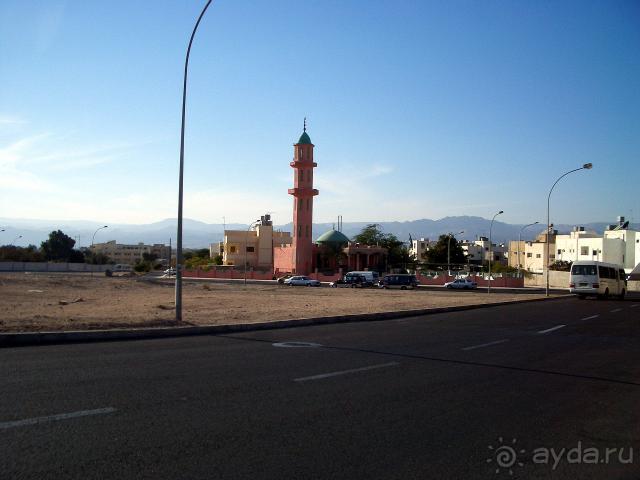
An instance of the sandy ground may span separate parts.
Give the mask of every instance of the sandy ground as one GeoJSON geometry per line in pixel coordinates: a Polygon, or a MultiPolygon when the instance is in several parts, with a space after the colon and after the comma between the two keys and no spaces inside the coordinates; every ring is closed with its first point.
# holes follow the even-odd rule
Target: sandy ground
{"type": "MultiPolygon", "coordinates": [[[[151,282],[140,278],[92,276],[84,274],[54,274],[0,273],[0,332],[71,330],[174,325],[174,287],[172,283],[151,282]]],[[[186,281],[183,288],[183,324],[191,325],[245,323],[333,315],[402,310],[520,300],[528,298],[541,298],[541,294],[516,294],[452,291],[417,290],[413,291],[369,289],[287,287],[279,285],[252,285],[209,283],[194,283],[186,281]]]]}

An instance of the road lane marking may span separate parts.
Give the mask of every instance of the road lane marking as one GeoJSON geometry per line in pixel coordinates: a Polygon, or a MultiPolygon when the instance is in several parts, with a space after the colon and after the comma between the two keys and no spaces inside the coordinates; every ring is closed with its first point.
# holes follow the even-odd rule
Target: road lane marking
{"type": "Polygon", "coordinates": [[[616,313],[622,311],[622,308],[616,308],[618,309],[614,309],[609,312],[611,313],[616,313]]]}
{"type": "Polygon", "coordinates": [[[634,308],[638,306],[638,304],[634,304],[630,306],[630,308],[634,308]]]}
{"type": "Polygon", "coordinates": [[[116,409],[111,407],[97,409],[78,411],[74,412],[41,417],[37,417],[14,421],[4,422],[0,422],[0,430],[23,426],[39,424],[48,422],[68,419],[87,416],[112,413],[116,411],[116,409]]]}
{"type": "Polygon", "coordinates": [[[292,348],[315,348],[323,346],[317,343],[307,342],[300,342],[292,341],[290,342],[282,342],[274,343],[271,345],[275,347],[292,348]]]}
{"type": "Polygon", "coordinates": [[[541,334],[548,333],[559,329],[565,327],[566,325],[562,324],[564,325],[559,325],[545,330],[539,331],[536,333],[541,334]]]}
{"type": "Polygon", "coordinates": [[[581,319],[581,321],[585,321],[597,318],[599,317],[599,314],[597,314],[587,317],[581,319]]]}
{"type": "Polygon", "coordinates": [[[353,369],[328,373],[324,374],[320,374],[311,376],[298,378],[294,379],[294,381],[299,382],[322,379],[341,375],[365,371],[387,367],[392,366],[399,365],[399,362],[389,362],[389,363],[374,365],[353,369]]]}
{"type": "Polygon", "coordinates": [[[507,339],[501,339],[503,340],[499,340],[482,344],[463,348],[460,350],[467,351],[477,349],[499,344],[504,343],[510,341],[507,339]]]}

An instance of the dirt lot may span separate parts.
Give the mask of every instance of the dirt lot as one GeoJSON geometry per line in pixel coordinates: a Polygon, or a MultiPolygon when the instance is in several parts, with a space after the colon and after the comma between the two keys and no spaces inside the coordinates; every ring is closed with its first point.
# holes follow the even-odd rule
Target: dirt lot
{"type": "MultiPolygon", "coordinates": [[[[152,282],[136,278],[112,278],[79,274],[52,274],[0,273],[0,331],[38,331],[71,330],[174,325],[174,284],[152,282]]],[[[538,294],[512,294],[454,291],[411,291],[368,289],[344,289],[289,287],[277,285],[252,285],[209,283],[193,283],[186,281],[183,288],[183,323],[196,325],[211,324],[246,323],[319,316],[414,309],[538,298],[542,296],[538,294]]]]}

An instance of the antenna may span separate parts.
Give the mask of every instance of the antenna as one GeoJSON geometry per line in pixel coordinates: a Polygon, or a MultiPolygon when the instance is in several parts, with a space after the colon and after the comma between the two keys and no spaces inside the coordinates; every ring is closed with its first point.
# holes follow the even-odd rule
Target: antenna
{"type": "Polygon", "coordinates": [[[306,117],[304,117],[303,128],[303,132],[306,132],[306,117]]]}

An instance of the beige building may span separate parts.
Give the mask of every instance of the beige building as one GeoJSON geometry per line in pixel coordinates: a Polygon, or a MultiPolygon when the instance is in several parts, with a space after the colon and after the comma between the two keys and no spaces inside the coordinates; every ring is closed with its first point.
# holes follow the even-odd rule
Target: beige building
{"type": "MultiPolygon", "coordinates": [[[[508,265],[514,268],[518,268],[518,264],[521,269],[536,273],[541,273],[544,271],[547,234],[544,231],[538,235],[534,241],[521,241],[519,250],[518,247],[518,241],[510,241],[508,253],[508,265]],[[520,256],[518,259],[518,253],[520,256]]],[[[552,264],[555,260],[555,246],[557,231],[555,230],[549,235],[550,261],[552,264]]]]}
{"type": "Polygon", "coordinates": [[[171,256],[171,251],[170,247],[163,244],[156,244],[148,245],[141,242],[137,244],[117,244],[114,239],[105,243],[96,243],[90,247],[91,253],[101,253],[107,256],[109,259],[117,264],[127,264],[132,265],[143,259],[143,253],[155,254],[159,261],[165,261],[167,264],[171,256]]]}
{"type": "Polygon", "coordinates": [[[223,265],[231,265],[242,266],[246,262],[248,267],[262,269],[273,269],[273,248],[292,244],[292,238],[290,232],[274,231],[270,215],[264,215],[255,227],[245,230],[224,230],[224,241],[210,245],[210,253],[212,257],[218,254],[223,256],[223,265]]]}

